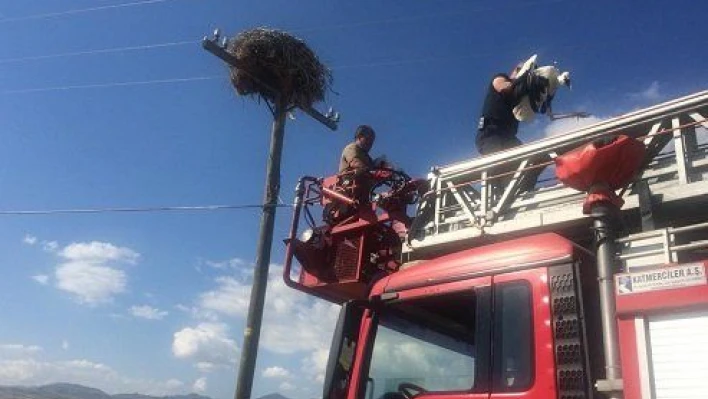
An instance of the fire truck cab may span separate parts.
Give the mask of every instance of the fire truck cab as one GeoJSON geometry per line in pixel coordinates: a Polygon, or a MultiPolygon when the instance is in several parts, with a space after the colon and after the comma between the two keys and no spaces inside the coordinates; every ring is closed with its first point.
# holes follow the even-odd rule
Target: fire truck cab
{"type": "Polygon", "coordinates": [[[323,398],[374,399],[628,398],[633,399],[708,398],[708,210],[708,149],[700,140],[708,126],[708,92],[704,91],[507,151],[448,166],[433,168],[425,187],[404,176],[392,183],[376,185],[389,191],[369,195],[367,200],[355,200],[347,183],[340,180],[304,178],[298,188],[294,218],[285,263],[285,281],[294,288],[342,305],[332,342],[323,390],[323,398]],[[590,196],[553,180],[529,193],[517,193],[528,166],[541,155],[556,159],[604,138],[620,134],[644,145],[642,163],[626,185],[609,187],[618,200],[593,202],[590,196]],[[495,170],[505,164],[516,167],[499,196],[488,189],[495,170]],[[310,209],[321,205],[327,223],[317,225],[310,209]],[[410,202],[416,202],[415,221],[404,216],[410,202]],[[332,200],[349,206],[333,217],[332,200]],[[298,236],[301,218],[312,226],[304,236],[298,236]],[[401,236],[392,224],[403,224],[408,236],[401,236]]]}

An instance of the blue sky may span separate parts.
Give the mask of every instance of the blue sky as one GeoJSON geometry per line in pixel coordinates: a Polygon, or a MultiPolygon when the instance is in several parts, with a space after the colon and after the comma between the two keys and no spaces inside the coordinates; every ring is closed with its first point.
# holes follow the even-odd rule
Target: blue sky
{"type": "MultiPolygon", "coordinates": [[[[573,74],[574,90],[558,94],[556,111],[585,110],[600,119],[706,88],[704,17],[708,4],[688,0],[630,2],[557,0],[553,1],[315,1],[157,0],[125,7],[127,0],[0,1],[0,211],[102,207],[260,203],[271,117],[264,106],[233,94],[220,61],[202,50],[198,40],[217,26],[229,35],[256,26],[277,27],[301,36],[334,71],[334,91],[320,108],[333,105],[343,114],[339,131],[333,133],[301,114],[287,125],[282,177],[282,199],[289,203],[297,176],[333,173],[341,150],[359,123],[371,124],[379,133],[374,149],[414,175],[424,175],[430,167],[474,157],[474,128],[486,85],[494,72],[509,70],[515,63],[537,52],[542,63],[555,61],[573,74]],[[35,59],[41,56],[167,43],[182,43],[151,48],[35,59]],[[137,82],[184,79],[180,82],[133,84],[137,82]]],[[[196,391],[221,399],[232,397],[247,302],[259,215],[254,209],[206,212],[26,216],[0,215],[0,384],[38,384],[60,380],[83,383],[114,392],[172,393],[196,391]]],[[[276,274],[284,252],[279,240],[286,235],[290,213],[282,208],[278,213],[271,279],[253,397],[277,391],[293,398],[317,398],[336,308],[287,289],[276,274]]],[[[548,123],[539,121],[522,128],[520,138],[526,141],[574,128],[575,121],[548,123]]]]}

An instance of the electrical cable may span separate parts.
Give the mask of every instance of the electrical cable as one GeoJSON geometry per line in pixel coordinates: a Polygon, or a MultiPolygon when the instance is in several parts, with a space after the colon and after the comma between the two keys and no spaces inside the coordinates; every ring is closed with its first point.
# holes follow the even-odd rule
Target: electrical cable
{"type": "Polygon", "coordinates": [[[85,55],[104,54],[119,52],[138,51],[188,45],[201,43],[201,41],[189,40],[191,41],[182,41],[159,43],[144,45],[128,46],[89,50],[78,51],[62,53],[30,56],[4,59],[0,59],[0,65],[7,64],[41,60],[79,56],[85,55]]]}
{"type": "Polygon", "coordinates": [[[7,90],[0,92],[1,95],[14,94],[22,94],[57,91],[63,91],[81,89],[87,89],[108,88],[160,84],[181,83],[199,81],[220,79],[225,77],[220,75],[214,75],[210,76],[203,76],[182,78],[160,79],[139,81],[116,82],[93,84],[58,86],[50,87],[21,89],[7,90]]]}
{"type": "Polygon", "coordinates": [[[121,207],[99,208],[89,208],[34,210],[0,210],[0,216],[15,215],[27,216],[28,215],[44,215],[67,214],[86,214],[109,213],[130,213],[147,212],[196,211],[210,211],[227,210],[250,209],[261,209],[269,207],[281,208],[294,206],[290,204],[274,204],[266,205],[246,204],[244,205],[213,205],[191,206],[165,206],[143,207],[121,207]]]}
{"type": "Polygon", "coordinates": [[[112,9],[135,7],[173,1],[176,0],[142,0],[132,2],[109,5],[92,7],[47,13],[24,16],[3,18],[0,19],[0,23],[11,22],[45,19],[93,12],[112,9]]]}
{"type": "Polygon", "coordinates": [[[291,29],[292,32],[314,32],[348,28],[352,28],[375,25],[388,24],[400,22],[407,22],[425,19],[472,14],[488,11],[497,11],[506,8],[518,8],[563,2],[569,0],[540,0],[536,1],[529,1],[518,4],[510,4],[501,6],[497,5],[493,6],[480,7],[469,10],[463,10],[435,13],[404,16],[382,19],[320,26],[322,27],[302,28],[291,29]]]}

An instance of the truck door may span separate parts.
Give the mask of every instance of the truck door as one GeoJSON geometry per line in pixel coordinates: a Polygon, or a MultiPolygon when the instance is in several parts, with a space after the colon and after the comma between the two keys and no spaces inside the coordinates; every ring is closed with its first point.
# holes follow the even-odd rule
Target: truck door
{"type": "Polygon", "coordinates": [[[376,310],[367,352],[363,359],[368,359],[362,367],[364,371],[355,397],[361,399],[463,398],[468,399],[489,399],[489,353],[491,296],[490,277],[485,277],[466,281],[408,290],[397,293],[397,299],[376,310]]]}
{"type": "Polygon", "coordinates": [[[548,285],[546,267],[500,275],[429,286],[391,293],[396,298],[375,309],[370,327],[362,330],[366,338],[360,337],[366,343],[354,368],[360,370],[347,395],[348,399],[548,399],[557,397],[548,285]]]}
{"type": "Polygon", "coordinates": [[[540,399],[556,398],[557,393],[555,385],[552,333],[550,323],[550,310],[546,268],[540,268],[494,276],[493,281],[492,314],[492,355],[490,384],[491,392],[490,399],[505,399],[509,398],[540,399]]]}

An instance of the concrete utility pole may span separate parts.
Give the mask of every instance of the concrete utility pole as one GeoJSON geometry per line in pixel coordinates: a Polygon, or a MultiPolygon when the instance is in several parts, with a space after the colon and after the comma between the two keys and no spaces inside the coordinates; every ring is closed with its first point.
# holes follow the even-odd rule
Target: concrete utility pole
{"type": "MultiPolygon", "coordinates": [[[[262,86],[273,93],[275,100],[273,106],[269,106],[274,118],[272,126],[270,148],[267,164],[266,182],[257,251],[253,282],[238,372],[235,399],[250,399],[251,394],[261,328],[273,236],[273,231],[280,185],[280,173],[285,124],[287,112],[291,110],[291,105],[286,103],[285,96],[261,82],[262,86]]],[[[212,39],[204,38],[203,43],[204,48],[224,61],[232,67],[239,68],[239,63],[237,59],[226,51],[226,40],[221,41],[217,30],[212,39]]],[[[300,107],[300,109],[332,130],[337,130],[338,114],[329,111],[326,116],[309,107],[300,107]]]]}

